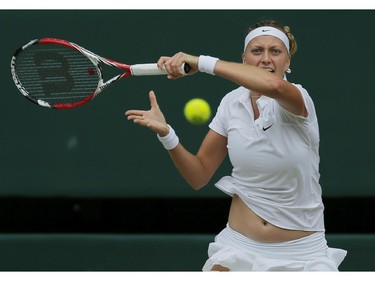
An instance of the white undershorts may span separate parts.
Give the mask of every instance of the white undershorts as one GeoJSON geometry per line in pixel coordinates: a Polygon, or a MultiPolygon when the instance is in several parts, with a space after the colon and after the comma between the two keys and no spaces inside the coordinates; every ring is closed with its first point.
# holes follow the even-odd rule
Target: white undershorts
{"type": "Polygon", "coordinates": [[[345,250],[328,247],[324,232],[317,232],[305,237],[295,240],[285,242],[271,243],[266,243],[255,241],[233,230],[228,226],[215,237],[215,241],[209,244],[208,253],[209,258],[203,267],[203,271],[210,271],[214,265],[220,265],[228,268],[232,271],[338,271],[338,267],[345,257],[347,252],[345,250]]]}

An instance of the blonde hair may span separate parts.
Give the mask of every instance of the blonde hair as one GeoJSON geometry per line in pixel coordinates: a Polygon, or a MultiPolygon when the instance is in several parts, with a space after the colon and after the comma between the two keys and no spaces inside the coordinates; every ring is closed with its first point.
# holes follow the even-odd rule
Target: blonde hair
{"type": "Polygon", "coordinates": [[[254,29],[264,26],[270,26],[276,28],[285,33],[289,40],[290,46],[290,51],[289,49],[290,56],[292,56],[296,53],[297,49],[297,44],[296,40],[294,36],[291,32],[291,30],[289,26],[285,26],[281,24],[274,20],[264,20],[260,22],[259,22],[249,29],[249,33],[250,32],[254,29]]]}

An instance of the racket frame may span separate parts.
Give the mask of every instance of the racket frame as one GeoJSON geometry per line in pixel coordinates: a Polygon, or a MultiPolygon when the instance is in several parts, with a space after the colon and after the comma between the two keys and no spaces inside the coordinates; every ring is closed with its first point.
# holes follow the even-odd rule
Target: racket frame
{"type": "MultiPolygon", "coordinates": [[[[16,86],[21,93],[30,100],[39,105],[45,107],[57,109],[67,109],[83,105],[90,101],[110,85],[128,76],[139,76],[162,75],[168,75],[167,71],[164,69],[159,69],[156,63],[142,64],[129,65],[105,58],[94,53],[74,43],[62,39],[52,38],[44,38],[40,39],[36,39],[32,40],[17,50],[13,56],[11,62],[11,74],[16,86]],[[83,100],[73,103],[65,103],[52,105],[40,99],[34,99],[25,88],[19,78],[16,71],[16,61],[18,54],[29,47],[35,44],[56,44],[71,48],[79,52],[90,60],[95,67],[98,77],[98,82],[96,90],[83,100]],[[104,82],[102,68],[100,64],[103,64],[123,70],[124,72],[115,76],[104,82]]],[[[185,74],[189,72],[189,65],[182,65],[185,74]]]]}

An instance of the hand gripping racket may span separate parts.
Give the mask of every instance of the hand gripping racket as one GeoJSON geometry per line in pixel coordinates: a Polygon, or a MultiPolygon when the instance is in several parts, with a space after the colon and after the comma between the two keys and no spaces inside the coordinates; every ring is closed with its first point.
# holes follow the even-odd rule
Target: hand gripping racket
{"type": "MultiPolygon", "coordinates": [[[[53,38],[44,38],[31,41],[16,51],[11,60],[11,73],[16,86],[23,95],[33,102],[41,106],[57,109],[67,109],[76,107],[84,104],[90,101],[111,84],[123,78],[132,76],[167,75],[166,69],[159,69],[155,63],[151,64],[142,64],[128,65],[104,58],[89,51],[74,43],[59,39],[53,38]],[[103,79],[103,64],[123,70],[124,72],[104,82],[103,79]]],[[[189,71],[189,67],[186,63],[182,68],[186,75],[189,71]]]]}

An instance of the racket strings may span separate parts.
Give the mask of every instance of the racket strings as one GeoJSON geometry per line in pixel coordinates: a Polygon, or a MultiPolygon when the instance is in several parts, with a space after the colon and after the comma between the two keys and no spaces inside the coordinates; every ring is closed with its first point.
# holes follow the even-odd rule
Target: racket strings
{"type": "Polygon", "coordinates": [[[62,104],[74,104],[86,99],[94,93],[98,85],[100,79],[95,65],[86,57],[74,49],[63,46],[51,44],[37,44],[29,47],[17,56],[16,67],[16,71],[19,81],[32,99],[41,100],[47,103],[51,106],[62,104]]]}

